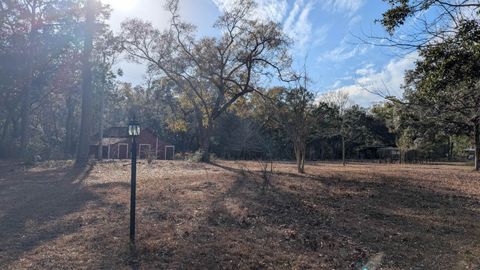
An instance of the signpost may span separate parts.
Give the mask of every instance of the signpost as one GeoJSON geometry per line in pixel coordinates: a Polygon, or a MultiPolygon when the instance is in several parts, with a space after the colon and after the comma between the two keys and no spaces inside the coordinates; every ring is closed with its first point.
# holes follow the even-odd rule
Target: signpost
{"type": "Polygon", "coordinates": [[[131,158],[131,187],[130,210],[130,240],[133,245],[135,238],[135,219],[136,197],[136,170],[137,148],[136,137],[140,135],[140,127],[138,123],[134,120],[129,123],[128,128],[128,135],[132,137],[131,158]]]}

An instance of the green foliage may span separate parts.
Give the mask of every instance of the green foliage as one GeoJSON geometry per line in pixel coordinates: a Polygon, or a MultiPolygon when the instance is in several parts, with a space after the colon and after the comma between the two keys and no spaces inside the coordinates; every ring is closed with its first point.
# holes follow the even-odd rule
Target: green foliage
{"type": "Polygon", "coordinates": [[[157,75],[156,79],[167,80],[175,85],[175,94],[179,111],[179,118],[169,122],[170,127],[187,132],[191,129],[195,130],[199,149],[204,153],[203,160],[208,161],[208,154],[213,130],[219,118],[245,97],[258,90],[258,80],[265,77],[282,77],[282,72],[290,66],[290,58],[288,54],[288,39],[278,24],[270,21],[252,19],[254,2],[250,0],[237,1],[219,17],[215,25],[220,31],[218,36],[197,38],[194,26],[180,20],[178,0],[169,0],[167,6],[168,10],[172,16],[171,27],[164,31],[157,30],[149,23],[136,19],[127,21],[122,24],[122,37],[124,49],[133,61],[147,61],[152,74],[157,75]]]}
{"type": "MultiPolygon", "coordinates": [[[[98,6],[97,26],[92,57],[93,71],[93,134],[100,129],[99,120],[105,118],[104,127],[125,126],[131,110],[136,110],[143,126],[153,128],[161,138],[176,145],[178,152],[192,152],[186,159],[198,161],[210,158],[209,151],[220,157],[259,159],[290,159],[294,156],[312,158],[339,158],[343,139],[347,157],[355,157],[357,148],[374,145],[397,146],[404,150],[441,154],[446,145],[453,145],[453,154],[458,156],[475,141],[470,137],[480,120],[480,32],[477,18],[458,20],[462,6],[448,6],[454,16],[443,17],[436,33],[424,33],[420,39],[429,41],[422,45],[415,69],[407,73],[404,99],[389,102],[367,109],[338,102],[316,101],[313,94],[304,87],[261,89],[263,78],[283,76],[289,69],[291,62],[288,52],[289,41],[276,23],[254,20],[248,15],[254,2],[246,0],[219,18],[216,25],[220,30],[220,36],[197,37],[193,26],[180,21],[176,15],[171,28],[163,32],[140,20],[131,20],[123,24],[121,37],[115,36],[105,23],[110,13],[105,7],[98,6]],[[127,52],[133,61],[145,60],[149,62],[146,84],[139,86],[116,82],[123,72],[112,69],[120,52],[127,52]],[[434,40],[423,38],[454,29],[434,40]],[[106,110],[101,109],[103,95],[106,110]]],[[[33,10],[23,1],[14,0],[1,3],[0,34],[0,155],[7,158],[18,152],[25,130],[29,131],[25,160],[32,163],[38,155],[43,159],[71,157],[77,147],[79,139],[81,54],[84,36],[84,1],[70,0],[35,1],[40,5],[37,23],[32,22],[33,10]]],[[[384,13],[381,22],[390,34],[420,12],[430,11],[452,1],[384,0],[392,6],[384,13]]],[[[176,1],[170,1],[171,14],[178,15],[176,1]]]]}
{"type": "Polygon", "coordinates": [[[461,26],[457,35],[444,42],[436,44],[424,49],[420,53],[422,60],[418,61],[415,69],[407,73],[405,97],[408,103],[405,108],[418,120],[425,124],[430,120],[439,121],[445,130],[457,133],[471,134],[473,130],[473,125],[479,117],[477,108],[480,104],[480,93],[479,89],[480,73],[480,29],[477,21],[464,21],[461,26]]]}
{"type": "MultiPolygon", "coordinates": [[[[84,7],[85,1],[73,0],[54,0],[22,1],[1,1],[0,39],[0,148],[8,151],[1,153],[9,157],[19,157],[22,152],[27,159],[32,155],[39,155],[43,158],[61,158],[64,151],[66,158],[75,150],[78,140],[79,92],[81,66],[79,61],[83,47],[84,7]]],[[[94,44],[98,45],[108,31],[108,25],[104,23],[110,13],[102,6],[98,6],[97,26],[98,34],[94,44]]],[[[101,60],[97,57],[99,50],[95,47],[96,56],[92,59],[96,66],[101,60]]],[[[95,69],[96,77],[102,77],[100,70],[95,69]]],[[[113,48],[109,45],[108,49],[100,51],[107,51],[113,48]]]]}
{"type": "Polygon", "coordinates": [[[392,35],[396,28],[404,24],[407,17],[412,15],[413,9],[409,4],[409,0],[383,0],[389,3],[392,7],[383,14],[383,19],[380,21],[391,35],[392,35]]]}
{"type": "Polygon", "coordinates": [[[379,21],[389,35],[374,37],[374,40],[379,41],[379,46],[390,46],[410,52],[422,48],[427,48],[434,44],[450,40],[453,35],[457,34],[463,20],[470,19],[476,20],[480,14],[480,1],[435,0],[382,0],[390,6],[382,15],[382,17],[379,21]]]}
{"type": "MultiPolygon", "coordinates": [[[[480,105],[480,28],[478,22],[474,20],[465,20],[460,23],[457,33],[445,40],[441,40],[420,50],[421,60],[417,61],[415,69],[407,72],[405,88],[404,100],[397,103],[396,108],[399,118],[396,126],[400,135],[398,144],[407,149],[419,149],[428,153],[438,153],[434,156],[442,156],[437,152],[443,148],[453,148],[449,140],[463,135],[472,136],[476,125],[479,125],[480,117],[478,109],[480,105]]],[[[458,148],[453,154],[460,156],[458,148]]]]}
{"type": "MultiPolygon", "coordinates": [[[[438,27],[433,30],[425,19],[419,20],[419,22],[425,24],[417,29],[417,30],[426,31],[429,33],[423,33],[435,36],[436,34],[440,34],[449,28],[454,28],[457,20],[465,17],[466,11],[473,10],[478,14],[480,14],[480,3],[474,1],[426,0],[382,0],[390,5],[389,9],[383,13],[383,17],[380,22],[390,34],[393,34],[397,28],[401,27],[409,17],[413,17],[418,16],[422,13],[430,13],[431,20],[437,23],[438,27]],[[422,27],[426,27],[424,30],[422,27]]],[[[420,42],[422,39],[418,39],[420,42]]]]}
{"type": "Polygon", "coordinates": [[[452,152],[453,150],[453,156],[462,158],[466,157],[465,149],[470,149],[473,144],[471,139],[467,136],[452,136],[452,141],[453,147],[452,152]]]}
{"type": "Polygon", "coordinates": [[[203,155],[202,151],[198,150],[200,151],[196,151],[192,154],[188,156],[187,157],[187,161],[194,162],[201,162],[202,160],[203,155]]]}

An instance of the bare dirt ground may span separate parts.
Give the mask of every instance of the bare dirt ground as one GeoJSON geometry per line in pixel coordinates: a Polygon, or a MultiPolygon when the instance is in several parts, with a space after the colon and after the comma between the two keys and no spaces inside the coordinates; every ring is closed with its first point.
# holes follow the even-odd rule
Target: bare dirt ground
{"type": "Polygon", "coordinates": [[[158,161],[151,164],[141,163],[138,168],[137,239],[135,255],[128,246],[129,214],[129,164],[125,162],[95,164],[83,170],[73,170],[70,163],[46,163],[30,168],[7,162],[0,163],[0,269],[359,269],[366,264],[369,269],[480,269],[480,174],[473,172],[469,167],[445,165],[420,166],[410,165],[351,164],[344,167],[338,164],[308,164],[305,175],[295,174],[295,165],[288,163],[274,163],[270,187],[263,193],[258,163],[220,161],[213,165],[173,161],[158,161]]]}

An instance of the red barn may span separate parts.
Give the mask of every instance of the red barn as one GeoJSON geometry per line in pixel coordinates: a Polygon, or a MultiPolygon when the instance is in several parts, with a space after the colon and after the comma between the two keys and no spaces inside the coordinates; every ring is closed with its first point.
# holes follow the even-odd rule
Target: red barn
{"type": "MultiPolygon", "coordinates": [[[[175,146],[160,139],[152,129],[148,128],[142,128],[140,134],[137,138],[138,149],[137,158],[144,159],[150,157],[154,159],[171,160],[174,158],[175,152],[175,146]]],[[[102,143],[102,159],[127,159],[131,158],[131,143],[132,139],[128,135],[127,127],[112,127],[104,132],[102,143]]],[[[98,133],[92,140],[90,147],[90,156],[98,157],[99,137],[98,133]]]]}

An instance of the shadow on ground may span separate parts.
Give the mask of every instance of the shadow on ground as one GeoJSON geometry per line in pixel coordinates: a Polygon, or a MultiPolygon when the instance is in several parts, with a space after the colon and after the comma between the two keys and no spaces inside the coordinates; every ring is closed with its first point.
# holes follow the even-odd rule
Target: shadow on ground
{"type": "Polygon", "coordinates": [[[360,173],[354,177],[339,173],[303,175],[278,171],[270,175],[272,185],[263,192],[260,172],[223,163],[209,168],[202,167],[197,170],[211,170],[203,176],[196,175],[190,180],[186,174],[164,180],[155,178],[148,184],[140,181],[138,195],[137,225],[138,233],[136,254],[132,254],[127,242],[128,228],[128,182],[109,181],[85,185],[81,182],[89,175],[91,168],[79,171],[63,168],[40,171],[8,172],[0,180],[0,266],[9,266],[18,261],[26,254],[58,238],[72,238],[73,240],[52,250],[57,253],[63,248],[72,248],[74,252],[86,250],[82,260],[68,264],[54,256],[39,259],[40,263],[31,268],[68,268],[131,269],[358,269],[365,265],[380,265],[384,269],[477,269],[480,265],[480,243],[473,239],[480,239],[480,204],[478,198],[459,193],[448,192],[436,186],[426,186],[401,176],[384,178],[380,172],[371,177],[360,173]]]}
{"type": "Polygon", "coordinates": [[[6,180],[0,183],[2,209],[0,223],[0,265],[6,265],[18,259],[23,253],[34,249],[40,244],[77,230],[78,224],[73,223],[67,224],[57,222],[65,216],[79,210],[89,201],[96,199],[95,195],[81,187],[81,182],[88,174],[91,167],[84,168],[62,168],[46,170],[38,172],[22,171],[2,172],[9,175],[5,176],[6,180]]]}
{"type": "Polygon", "coordinates": [[[479,243],[471,240],[480,238],[479,214],[480,204],[478,200],[467,196],[455,195],[411,183],[406,178],[366,180],[362,179],[354,180],[338,175],[327,178],[315,175],[301,175],[293,173],[276,173],[271,175],[273,186],[266,192],[261,192],[260,172],[250,171],[246,172],[238,168],[218,164],[214,165],[238,174],[237,179],[226,193],[220,195],[213,201],[203,224],[183,238],[183,244],[173,252],[170,259],[175,267],[188,268],[193,262],[198,269],[245,268],[255,269],[274,268],[319,268],[356,269],[374,261],[387,269],[475,269],[480,266],[479,243]]]}

